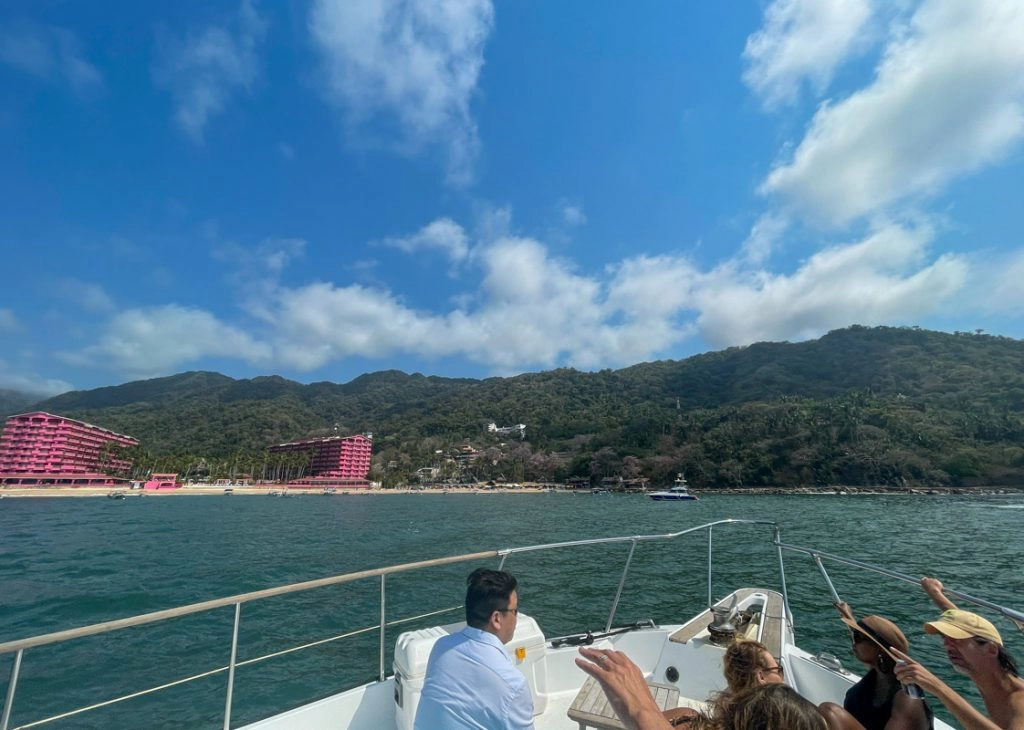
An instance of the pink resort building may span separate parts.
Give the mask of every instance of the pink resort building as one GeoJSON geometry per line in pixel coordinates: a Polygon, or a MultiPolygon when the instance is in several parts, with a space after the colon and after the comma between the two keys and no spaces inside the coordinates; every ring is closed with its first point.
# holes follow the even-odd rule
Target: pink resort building
{"type": "Polygon", "coordinates": [[[365,488],[369,486],[367,478],[370,469],[372,444],[371,439],[363,435],[345,437],[337,436],[310,439],[275,445],[268,448],[271,453],[290,452],[311,452],[310,477],[290,482],[294,487],[346,487],[365,488]]]}
{"type": "Polygon", "coordinates": [[[149,479],[144,483],[143,488],[150,491],[171,490],[182,488],[182,485],[177,480],[177,473],[152,473],[149,479]]]}
{"type": "Polygon", "coordinates": [[[130,460],[114,458],[104,452],[108,444],[126,447],[136,446],[140,443],[135,439],[91,424],[44,412],[32,412],[13,416],[7,419],[0,442],[0,484],[11,486],[123,486],[128,480],[103,472],[126,473],[131,467],[130,460]]]}

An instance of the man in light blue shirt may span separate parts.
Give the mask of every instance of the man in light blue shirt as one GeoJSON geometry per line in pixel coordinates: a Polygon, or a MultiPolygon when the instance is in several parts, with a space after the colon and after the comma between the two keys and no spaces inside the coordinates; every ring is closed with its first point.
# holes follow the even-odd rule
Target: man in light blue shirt
{"type": "Polygon", "coordinates": [[[518,600],[516,579],[508,572],[477,569],[467,578],[466,611],[467,627],[460,632],[438,639],[429,657],[423,690],[415,719],[414,730],[533,730],[533,702],[526,679],[513,663],[504,645],[512,639],[517,624],[518,600]]]}

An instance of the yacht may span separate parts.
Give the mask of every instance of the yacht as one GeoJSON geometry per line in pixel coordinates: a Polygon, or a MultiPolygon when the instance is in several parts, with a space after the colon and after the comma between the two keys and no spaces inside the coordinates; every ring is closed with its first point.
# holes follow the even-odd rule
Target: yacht
{"type": "Polygon", "coordinates": [[[652,492],[647,496],[656,501],[697,501],[697,497],[689,493],[687,483],[682,474],[678,474],[677,478],[669,489],[652,492]]]}
{"type": "MultiPolygon", "coordinates": [[[[866,592],[876,588],[881,577],[918,586],[918,578],[841,556],[783,542],[780,525],[765,519],[724,519],[668,533],[582,539],[568,542],[484,550],[466,554],[423,559],[279,586],[0,644],[0,662],[11,661],[0,730],[45,726],[81,715],[76,721],[90,723],[89,712],[173,688],[175,693],[191,691],[204,700],[216,689],[209,682],[191,687],[191,682],[219,676],[223,727],[250,730],[411,730],[422,689],[429,652],[438,638],[462,629],[462,606],[437,606],[438,599],[418,591],[415,615],[397,615],[396,586],[435,581],[439,571],[450,565],[453,575],[488,562],[498,569],[534,555],[555,565],[582,560],[580,551],[599,549],[615,593],[602,600],[571,580],[550,581],[548,591],[556,593],[562,625],[576,625],[574,632],[548,637],[542,627],[556,618],[520,613],[515,634],[506,646],[511,660],[525,675],[533,697],[535,730],[621,727],[598,685],[574,664],[580,646],[623,650],[640,666],[660,707],[705,709],[712,693],[723,689],[722,658],[726,645],[738,636],[763,642],[783,666],[785,681],[812,702],[839,701],[859,677],[832,654],[799,644],[791,603],[807,607],[846,600],[856,607],[858,596],[839,597],[824,563],[839,571],[847,584],[854,570],[866,592]],[[142,642],[133,644],[105,637],[107,651],[145,652],[143,627],[148,627],[153,640],[166,642],[178,618],[233,607],[233,630],[224,636],[223,656],[230,659],[219,667],[200,666],[177,679],[165,677],[150,687],[140,675],[138,687],[112,689],[97,677],[91,704],[11,726],[23,657],[43,648],[126,629],[142,642]],[[357,649],[332,648],[333,655],[376,666],[376,677],[352,681],[327,697],[266,712],[264,719],[233,724],[232,713],[248,703],[244,692],[235,693],[235,670],[295,652],[347,641],[357,649]],[[376,625],[347,625],[344,611],[332,611],[328,628],[319,615],[311,624],[335,635],[328,637],[305,636],[296,647],[239,659],[239,626],[242,616],[258,612],[254,604],[281,596],[329,588],[379,598],[376,625]],[[647,556],[688,555],[681,575],[677,559],[664,562],[663,591],[677,592],[681,579],[693,584],[698,599],[690,614],[624,622],[618,617],[625,587],[643,584],[649,592],[657,581],[628,580],[636,551],[654,551],[647,556]],[[749,556],[759,537],[766,563],[746,562],[743,575],[756,575],[757,585],[730,585],[717,573],[737,569],[723,557],[724,570],[715,555],[729,555],[739,543],[749,556]],[[787,580],[786,558],[812,561],[823,579],[817,590],[809,579],[787,580]],[[587,627],[580,615],[595,606],[608,607],[599,625],[587,627]],[[606,564],[616,545],[626,555],[622,568],[606,564]]],[[[974,603],[1024,626],[1024,613],[947,588],[946,592],[960,604],[974,603]]],[[[184,721],[169,711],[157,724],[162,727],[180,726],[184,721]]],[[[935,729],[954,730],[936,717],[935,729]]],[[[273,665],[264,665],[260,672],[272,677],[273,665]]],[[[75,681],[93,681],[84,673],[75,681]]],[[[62,685],[53,677],[54,692],[62,685]]],[[[138,726],[154,723],[139,718],[138,726]]]]}

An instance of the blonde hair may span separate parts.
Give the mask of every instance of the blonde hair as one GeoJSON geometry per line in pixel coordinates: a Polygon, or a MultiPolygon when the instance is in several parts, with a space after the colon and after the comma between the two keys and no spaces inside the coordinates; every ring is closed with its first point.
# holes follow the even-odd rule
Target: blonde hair
{"type": "Polygon", "coordinates": [[[715,694],[709,699],[710,709],[711,727],[717,727],[721,721],[731,710],[733,704],[739,694],[760,686],[757,675],[758,671],[766,668],[762,657],[770,653],[765,645],[753,640],[737,639],[726,648],[723,658],[723,671],[728,688],[715,694]]]}
{"type": "Polygon", "coordinates": [[[758,686],[757,675],[758,670],[767,668],[764,663],[763,656],[770,653],[765,645],[759,642],[750,640],[736,640],[728,646],[723,657],[723,669],[729,693],[737,693],[758,686]]]}

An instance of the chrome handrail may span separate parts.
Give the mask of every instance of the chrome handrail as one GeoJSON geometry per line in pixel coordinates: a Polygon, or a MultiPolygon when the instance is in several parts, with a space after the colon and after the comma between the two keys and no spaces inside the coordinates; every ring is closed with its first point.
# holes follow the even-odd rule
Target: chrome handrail
{"type": "MultiPolygon", "coordinates": [[[[848,558],[817,550],[783,543],[777,540],[778,549],[805,554],[813,559],[826,582],[834,600],[838,602],[840,598],[821,562],[824,559],[882,575],[915,585],[920,585],[922,579],[902,573],[854,559],[848,558]]],[[[996,612],[1013,622],[1019,630],[1024,631],[1024,613],[944,586],[944,593],[970,603],[996,612]]]]}

